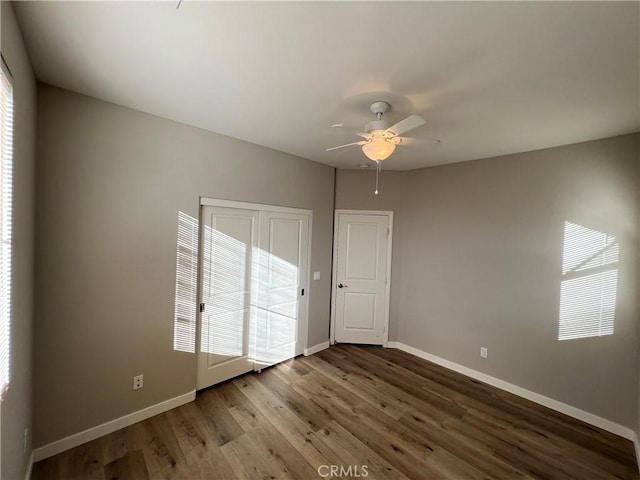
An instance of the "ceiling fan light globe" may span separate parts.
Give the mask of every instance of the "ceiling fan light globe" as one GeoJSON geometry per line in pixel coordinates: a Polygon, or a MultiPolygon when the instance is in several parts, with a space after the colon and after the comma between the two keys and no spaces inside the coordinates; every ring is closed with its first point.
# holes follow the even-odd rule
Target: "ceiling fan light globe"
{"type": "Polygon", "coordinates": [[[374,138],[372,141],[362,146],[362,151],[370,160],[375,161],[382,161],[388,158],[392,154],[396,147],[397,146],[383,138],[374,138]]]}

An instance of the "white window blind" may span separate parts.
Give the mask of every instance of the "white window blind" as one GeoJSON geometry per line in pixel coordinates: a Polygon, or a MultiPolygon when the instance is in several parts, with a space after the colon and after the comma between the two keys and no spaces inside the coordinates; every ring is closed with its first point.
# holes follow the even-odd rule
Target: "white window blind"
{"type": "Polygon", "coordinates": [[[564,340],[609,335],[614,334],[619,252],[619,242],[615,237],[571,222],[565,222],[563,262],[563,279],[561,285],[558,340],[564,340]]]}
{"type": "Polygon", "coordinates": [[[11,317],[11,283],[12,211],[13,133],[13,89],[8,75],[3,65],[1,70],[0,89],[0,204],[0,396],[4,394],[9,384],[10,379],[11,317]]]}

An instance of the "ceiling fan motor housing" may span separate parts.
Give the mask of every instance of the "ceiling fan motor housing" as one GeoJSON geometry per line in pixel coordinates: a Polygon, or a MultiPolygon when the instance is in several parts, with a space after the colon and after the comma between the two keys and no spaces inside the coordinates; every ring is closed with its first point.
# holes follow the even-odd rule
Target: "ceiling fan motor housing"
{"type": "Polygon", "coordinates": [[[376,121],[369,122],[365,127],[365,133],[370,133],[376,130],[385,130],[390,126],[388,121],[383,120],[374,120],[376,121]]]}

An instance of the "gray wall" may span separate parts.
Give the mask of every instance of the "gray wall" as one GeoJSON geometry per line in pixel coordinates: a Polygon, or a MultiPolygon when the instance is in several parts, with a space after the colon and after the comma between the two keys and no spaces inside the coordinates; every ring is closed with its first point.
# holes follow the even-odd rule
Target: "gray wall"
{"type": "MultiPolygon", "coordinates": [[[[395,186],[390,192],[399,199],[386,199],[385,206],[397,205],[396,216],[400,219],[393,237],[401,236],[401,244],[393,246],[402,251],[399,285],[391,285],[399,310],[393,317],[398,341],[477,370],[632,428],[636,426],[638,375],[637,359],[638,337],[638,134],[484,160],[407,171],[404,185],[395,186]],[[615,334],[608,336],[562,341],[557,340],[564,221],[570,221],[617,236],[621,242],[615,334]],[[478,356],[481,345],[489,349],[488,360],[478,356]]],[[[370,182],[369,173],[339,170],[336,183],[336,208],[381,208],[373,195],[362,197],[362,185],[370,182]]],[[[382,192],[388,175],[383,173],[382,192]]]]}
{"type": "Polygon", "coordinates": [[[198,218],[199,196],[204,196],[313,209],[312,270],[322,272],[322,281],[311,282],[308,341],[310,346],[327,341],[329,328],[334,168],[45,85],[38,86],[38,151],[36,229],[36,294],[34,444],[40,446],[195,389],[196,355],[173,351],[173,325],[178,211],[198,218]],[[133,375],[142,373],[145,377],[144,389],[133,392],[131,386],[133,375]]]}
{"type": "Polygon", "coordinates": [[[1,38],[2,54],[12,72],[14,93],[14,193],[13,240],[11,378],[10,386],[1,405],[1,479],[24,479],[31,450],[32,400],[32,370],[33,276],[33,234],[35,138],[36,114],[36,84],[10,2],[1,2],[1,38]],[[25,429],[29,430],[27,441],[27,453],[23,450],[25,429]]]}

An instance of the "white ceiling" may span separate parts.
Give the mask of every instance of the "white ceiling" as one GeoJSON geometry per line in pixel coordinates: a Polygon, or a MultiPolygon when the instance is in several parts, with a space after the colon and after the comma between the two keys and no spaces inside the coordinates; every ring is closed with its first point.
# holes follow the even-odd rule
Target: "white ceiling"
{"type": "Polygon", "coordinates": [[[342,168],[354,168],[367,161],[358,147],[325,153],[327,147],[360,140],[353,134],[374,118],[367,107],[373,100],[388,100],[393,107],[386,118],[393,123],[413,113],[423,116],[428,123],[408,134],[417,140],[400,146],[384,165],[385,169],[409,169],[550,147],[639,131],[639,3],[598,2],[281,2],[198,2],[184,0],[178,10],[175,2],[17,2],[15,6],[37,77],[43,82],[342,168]],[[442,140],[441,145],[427,140],[431,136],[442,140]]]}

